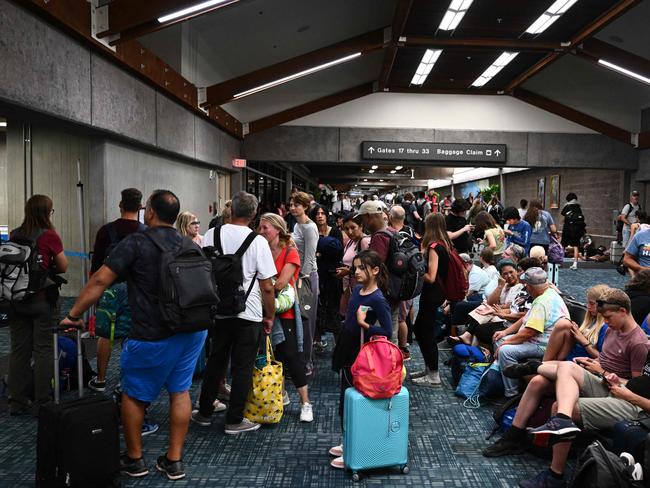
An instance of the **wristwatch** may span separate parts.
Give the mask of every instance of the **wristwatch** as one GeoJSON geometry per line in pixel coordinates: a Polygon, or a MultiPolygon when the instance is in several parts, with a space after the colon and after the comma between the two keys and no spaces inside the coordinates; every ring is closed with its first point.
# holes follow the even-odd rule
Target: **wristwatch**
{"type": "Polygon", "coordinates": [[[75,322],[81,320],[81,317],[74,317],[69,314],[67,314],[66,318],[71,321],[75,322]]]}

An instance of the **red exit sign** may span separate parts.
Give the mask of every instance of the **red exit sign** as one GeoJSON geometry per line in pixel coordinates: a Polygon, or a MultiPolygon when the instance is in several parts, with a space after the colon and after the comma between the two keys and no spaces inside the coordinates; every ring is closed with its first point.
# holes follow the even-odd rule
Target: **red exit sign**
{"type": "Polygon", "coordinates": [[[233,159],[232,162],[232,166],[235,168],[245,168],[247,160],[245,159],[233,159]]]}

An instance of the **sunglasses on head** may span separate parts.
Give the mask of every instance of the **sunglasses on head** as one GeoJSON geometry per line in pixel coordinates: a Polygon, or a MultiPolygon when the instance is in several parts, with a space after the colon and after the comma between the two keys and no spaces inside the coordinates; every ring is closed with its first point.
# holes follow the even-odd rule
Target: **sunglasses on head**
{"type": "Polygon", "coordinates": [[[625,308],[625,305],[622,304],[614,301],[610,301],[598,299],[597,301],[596,299],[596,303],[598,307],[602,307],[606,305],[612,305],[620,307],[625,308]]]}
{"type": "Polygon", "coordinates": [[[200,221],[194,221],[189,224],[191,225],[200,225],[200,221]]]}

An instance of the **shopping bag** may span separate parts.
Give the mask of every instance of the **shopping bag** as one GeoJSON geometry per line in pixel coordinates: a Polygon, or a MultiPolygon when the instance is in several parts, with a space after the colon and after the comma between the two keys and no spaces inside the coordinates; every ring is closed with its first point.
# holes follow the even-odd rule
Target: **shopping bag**
{"type": "Polygon", "coordinates": [[[256,365],[253,371],[252,384],[244,409],[244,417],[253,422],[264,424],[272,424],[280,422],[283,414],[283,373],[282,364],[274,358],[272,350],[270,337],[266,337],[266,363],[261,365],[256,365]]]}

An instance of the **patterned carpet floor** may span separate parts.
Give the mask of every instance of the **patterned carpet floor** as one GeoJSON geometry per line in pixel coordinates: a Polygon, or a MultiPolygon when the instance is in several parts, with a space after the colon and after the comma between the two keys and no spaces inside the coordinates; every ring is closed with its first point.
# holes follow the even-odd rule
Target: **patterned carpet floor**
{"type": "MultiPolygon", "coordinates": [[[[340,442],[341,432],[338,411],[339,385],[338,377],[329,367],[331,356],[330,352],[316,358],[316,374],[310,385],[310,393],[314,406],[315,421],[310,424],[298,423],[299,409],[298,398],[292,386],[287,385],[292,401],[279,425],[264,426],[259,431],[235,436],[226,436],[223,432],[223,415],[216,414],[214,424],[208,428],[191,425],[185,446],[184,455],[187,477],[172,484],[178,487],[295,487],[372,486],[395,487],[404,486],[425,487],[515,487],[522,478],[533,476],[546,466],[546,461],[527,455],[490,459],[481,456],[480,449],[488,443],[485,438],[493,428],[492,405],[487,405],[475,410],[467,410],[454,394],[449,382],[449,369],[442,366],[443,387],[439,388],[417,387],[408,380],[404,383],[411,393],[409,447],[409,474],[403,475],[397,470],[382,470],[369,473],[358,483],[353,483],[348,473],[331,469],[327,449],[340,442]]],[[[28,416],[9,417],[4,394],[0,407],[0,487],[33,487],[37,420],[28,416]]],[[[621,287],[625,281],[612,269],[589,269],[575,271],[561,269],[560,287],[583,301],[585,290],[594,284],[602,282],[621,287]]],[[[160,430],[143,440],[145,459],[152,467],[158,455],[165,451],[168,435],[168,397],[164,392],[150,408],[150,420],[160,424],[160,430]]],[[[170,482],[154,469],[147,476],[139,479],[122,479],[125,487],[155,487],[170,486],[170,482]]],[[[5,375],[9,341],[8,328],[0,330],[0,369],[5,375]]],[[[117,348],[111,360],[109,386],[117,384],[119,354],[117,348]]],[[[416,344],[412,348],[413,360],[406,364],[409,371],[422,369],[422,361],[416,344]]],[[[200,382],[196,381],[192,387],[192,398],[197,399],[200,382]]],[[[441,360],[446,360],[447,352],[441,351],[441,360]]]]}

